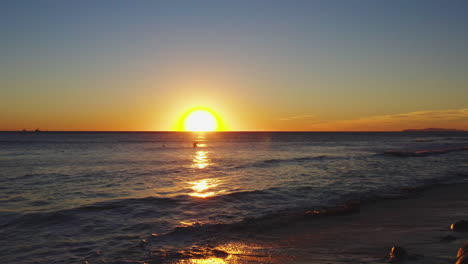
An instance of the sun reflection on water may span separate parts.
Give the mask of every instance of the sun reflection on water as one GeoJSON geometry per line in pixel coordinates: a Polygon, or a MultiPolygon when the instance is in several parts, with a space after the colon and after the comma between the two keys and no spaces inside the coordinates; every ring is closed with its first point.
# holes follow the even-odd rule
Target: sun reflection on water
{"type": "Polygon", "coordinates": [[[210,165],[211,160],[209,159],[207,155],[208,153],[207,151],[199,150],[198,152],[197,150],[193,158],[193,166],[200,169],[203,169],[210,165]]]}
{"type": "Polygon", "coordinates": [[[217,194],[224,192],[224,190],[216,191],[206,191],[208,190],[215,187],[219,186],[219,185],[221,181],[218,179],[203,179],[198,181],[188,182],[188,183],[192,185],[191,188],[194,192],[189,194],[191,196],[203,198],[214,196],[217,194]]]}

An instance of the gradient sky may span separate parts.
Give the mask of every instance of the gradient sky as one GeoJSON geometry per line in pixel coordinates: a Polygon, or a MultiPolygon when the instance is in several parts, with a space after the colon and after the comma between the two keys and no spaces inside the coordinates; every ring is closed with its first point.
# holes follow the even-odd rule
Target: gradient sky
{"type": "Polygon", "coordinates": [[[40,129],[45,130],[118,130],[122,131],[171,130],[179,118],[189,109],[200,106],[216,111],[230,130],[398,130],[408,128],[438,127],[468,129],[468,1],[349,0],[299,1],[224,1],[220,0],[206,1],[12,1],[0,2],[0,130],[40,129]]]}

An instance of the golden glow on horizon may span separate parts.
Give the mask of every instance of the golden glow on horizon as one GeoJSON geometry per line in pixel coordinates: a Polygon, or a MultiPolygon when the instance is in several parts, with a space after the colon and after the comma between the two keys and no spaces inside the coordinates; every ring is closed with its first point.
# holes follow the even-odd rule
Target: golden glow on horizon
{"type": "Polygon", "coordinates": [[[217,119],[214,114],[207,110],[201,109],[191,110],[184,120],[184,131],[195,131],[197,132],[202,131],[214,131],[218,130],[218,123],[217,119]]]}
{"type": "Polygon", "coordinates": [[[176,124],[175,123],[174,130],[177,131],[202,132],[225,131],[226,127],[218,114],[212,110],[205,107],[197,107],[191,109],[187,111],[181,116],[176,124]]]}

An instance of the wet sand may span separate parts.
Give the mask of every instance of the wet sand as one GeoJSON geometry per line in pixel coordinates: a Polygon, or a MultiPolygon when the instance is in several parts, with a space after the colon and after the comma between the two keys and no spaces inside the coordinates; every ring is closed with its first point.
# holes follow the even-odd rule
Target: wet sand
{"type": "MultiPolygon", "coordinates": [[[[428,264],[455,263],[458,248],[468,241],[468,232],[455,232],[450,230],[450,225],[460,220],[468,220],[468,184],[438,186],[424,190],[409,189],[405,197],[372,201],[361,205],[360,210],[337,215],[328,215],[314,216],[309,214],[292,217],[287,215],[255,220],[251,223],[247,222],[232,226],[221,226],[209,228],[193,228],[193,230],[181,230],[155,239],[156,243],[152,243],[153,250],[158,249],[157,241],[162,241],[164,245],[177,241],[168,258],[150,258],[149,263],[196,263],[200,264],[217,263],[245,264],[250,263],[306,263],[315,264],[338,263],[388,263],[389,250],[395,245],[403,247],[411,258],[400,263],[423,263],[428,264]],[[182,252],[176,248],[185,248],[182,252]]],[[[166,256],[164,252],[160,252],[158,256],[166,256]]]]}
{"type": "Polygon", "coordinates": [[[458,248],[468,241],[468,232],[454,232],[449,229],[450,225],[459,220],[468,219],[468,183],[449,186],[440,186],[409,194],[406,198],[382,200],[368,203],[361,206],[360,213],[340,216],[329,216],[300,221],[290,225],[263,233],[256,241],[269,241],[271,252],[277,252],[277,261],[274,257],[265,262],[287,263],[385,263],[391,247],[396,244],[404,247],[410,255],[421,255],[417,260],[407,260],[403,263],[455,263],[458,248]],[[456,238],[452,240],[443,238],[450,235],[456,238]]]}

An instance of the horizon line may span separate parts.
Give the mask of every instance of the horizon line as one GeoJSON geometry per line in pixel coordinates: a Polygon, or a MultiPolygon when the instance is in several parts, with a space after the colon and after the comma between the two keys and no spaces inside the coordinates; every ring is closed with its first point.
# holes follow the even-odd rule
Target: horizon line
{"type": "Polygon", "coordinates": [[[400,130],[364,130],[360,131],[338,130],[323,131],[315,130],[240,130],[218,131],[182,131],[160,130],[39,130],[41,131],[29,130],[24,131],[22,130],[0,130],[0,133],[3,132],[41,133],[45,132],[64,133],[70,132],[73,133],[77,133],[81,132],[86,133],[174,133],[172,132],[181,133],[240,133],[244,132],[249,133],[256,132],[260,133],[264,132],[271,133],[281,133],[279,132],[288,133],[322,133],[345,132],[384,132],[448,132],[467,132],[468,130],[458,129],[442,129],[439,131],[426,131],[423,129],[404,129],[400,130]]]}

